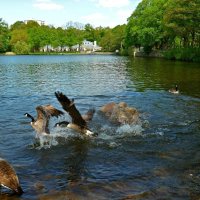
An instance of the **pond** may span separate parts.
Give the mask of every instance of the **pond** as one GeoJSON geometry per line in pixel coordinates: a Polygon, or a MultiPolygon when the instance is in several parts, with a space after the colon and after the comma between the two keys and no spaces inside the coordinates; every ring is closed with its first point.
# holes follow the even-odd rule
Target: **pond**
{"type": "Polygon", "coordinates": [[[13,165],[19,177],[24,193],[21,197],[0,195],[0,199],[41,200],[92,199],[122,199],[143,199],[153,200],[158,199],[185,200],[190,199],[195,200],[199,199],[200,191],[200,91],[200,68],[198,64],[185,62],[169,61],[161,59],[120,57],[112,55],[57,55],[53,56],[0,56],[0,144],[0,157],[4,158],[13,165]],[[52,127],[57,121],[70,118],[67,114],[59,118],[52,118],[50,122],[51,136],[47,145],[42,139],[36,140],[36,134],[30,125],[29,120],[23,114],[27,112],[36,117],[35,107],[39,105],[51,104],[57,108],[62,109],[54,95],[55,91],[61,91],[70,98],[74,98],[77,107],[82,114],[90,108],[95,108],[96,112],[90,126],[93,131],[98,132],[98,136],[93,138],[86,138],[68,129],[52,127]],[[135,107],[140,113],[141,125],[126,125],[116,126],[109,122],[99,112],[100,107],[109,102],[117,102],[124,101],[130,106],[135,107]],[[180,90],[180,94],[176,95],[169,93],[168,89],[177,84],[180,90]]]}

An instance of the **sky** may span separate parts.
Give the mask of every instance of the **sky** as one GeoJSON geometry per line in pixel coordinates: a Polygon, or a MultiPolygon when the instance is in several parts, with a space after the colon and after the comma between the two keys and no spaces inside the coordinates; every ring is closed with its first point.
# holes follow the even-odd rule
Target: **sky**
{"type": "Polygon", "coordinates": [[[66,25],[66,23],[70,21],[77,22],[84,24],[90,24],[94,27],[98,27],[100,26],[105,27],[109,27],[108,26],[112,28],[118,25],[122,24],[127,23],[127,18],[130,16],[137,6],[142,0],[0,0],[0,17],[9,25],[11,25],[17,21],[32,20],[40,20],[44,21],[46,25],[52,25],[55,27],[62,27],[66,25]]]}

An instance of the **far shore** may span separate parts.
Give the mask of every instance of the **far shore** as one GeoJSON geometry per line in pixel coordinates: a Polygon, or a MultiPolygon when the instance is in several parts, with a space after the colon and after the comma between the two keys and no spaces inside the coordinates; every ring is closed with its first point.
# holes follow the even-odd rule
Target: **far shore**
{"type": "Polygon", "coordinates": [[[17,54],[13,52],[5,52],[7,53],[0,54],[1,55],[11,56],[16,55],[116,55],[116,53],[114,52],[40,52],[25,54],[17,54]]]}

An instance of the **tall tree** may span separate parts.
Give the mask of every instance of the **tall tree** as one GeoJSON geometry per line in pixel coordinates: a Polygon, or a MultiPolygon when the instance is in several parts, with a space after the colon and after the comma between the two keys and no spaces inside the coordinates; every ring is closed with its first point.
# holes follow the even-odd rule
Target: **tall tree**
{"type": "Polygon", "coordinates": [[[11,25],[10,29],[11,31],[19,29],[23,29],[27,26],[26,25],[23,21],[16,21],[15,23],[11,25]]]}
{"type": "Polygon", "coordinates": [[[72,46],[77,44],[81,44],[84,38],[84,34],[82,33],[85,33],[81,30],[74,28],[70,27],[72,28],[68,28],[66,31],[66,45],[70,47],[72,47],[72,46]]]}
{"type": "Polygon", "coordinates": [[[85,27],[85,39],[93,42],[96,40],[95,35],[95,30],[92,25],[88,24],[86,24],[85,27]]]}
{"type": "Polygon", "coordinates": [[[0,52],[4,52],[8,50],[9,46],[9,33],[8,24],[1,19],[3,18],[0,18],[0,52]]]}
{"type": "Polygon", "coordinates": [[[174,42],[177,37],[181,40],[180,41],[179,46],[185,46],[183,47],[192,46],[199,46],[200,38],[200,1],[198,0],[169,0],[166,6],[167,8],[164,14],[164,23],[168,34],[174,42]]]}
{"type": "Polygon", "coordinates": [[[156,48],[160,48],[163,44],[165,42],[165,38],[163,26],[163,15],[165,8],[165,3],[169,0],[143,0],[137,7],[133,14],[129,17],[126,31],[126,35],[125,39],[127,47],[128,46],[133,46],[131,45],[138,46],[138,47],[143,46],[145,49],[150,50],[154,47],[156,48]]]}

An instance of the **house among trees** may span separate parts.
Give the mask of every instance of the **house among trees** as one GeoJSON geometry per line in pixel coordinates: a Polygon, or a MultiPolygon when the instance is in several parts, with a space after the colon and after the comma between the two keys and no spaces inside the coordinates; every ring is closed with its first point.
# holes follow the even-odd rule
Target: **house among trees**
{"type": "Polygon", "coordinates": [[[98,46],[96,41],[92,42],[85,40],[84,40],[81,46],[81,50],[84,51],[89,51],[93,52],[97,51],[101,51],[102,48],[99,46],[98,46]]]}
{"type": "Polygon", "coordinates": [[[78,44],[71,47],[72,50],[74,51],[89,52],[101,51],[102,48],[99,46],[98,46],[96,41],[92,42],[90,41],[84,40],[81,45],[78,44]]]}
{"type": "Polygon", "coordinates": [[[62,46],[64,47],[58,46],[59,47],[54,47],[51,45],[46,45],[39,50],[42,52],[66,52],[70,51],[83,52],[88,52],[88,53],[97,51],[101,51],[102,48],[99,46],[98,46],[96,41],[92,42],[90,41],[84,40],[81,45],[77,44],[72,46],[71,48],[67,46],[62,46]]]}

